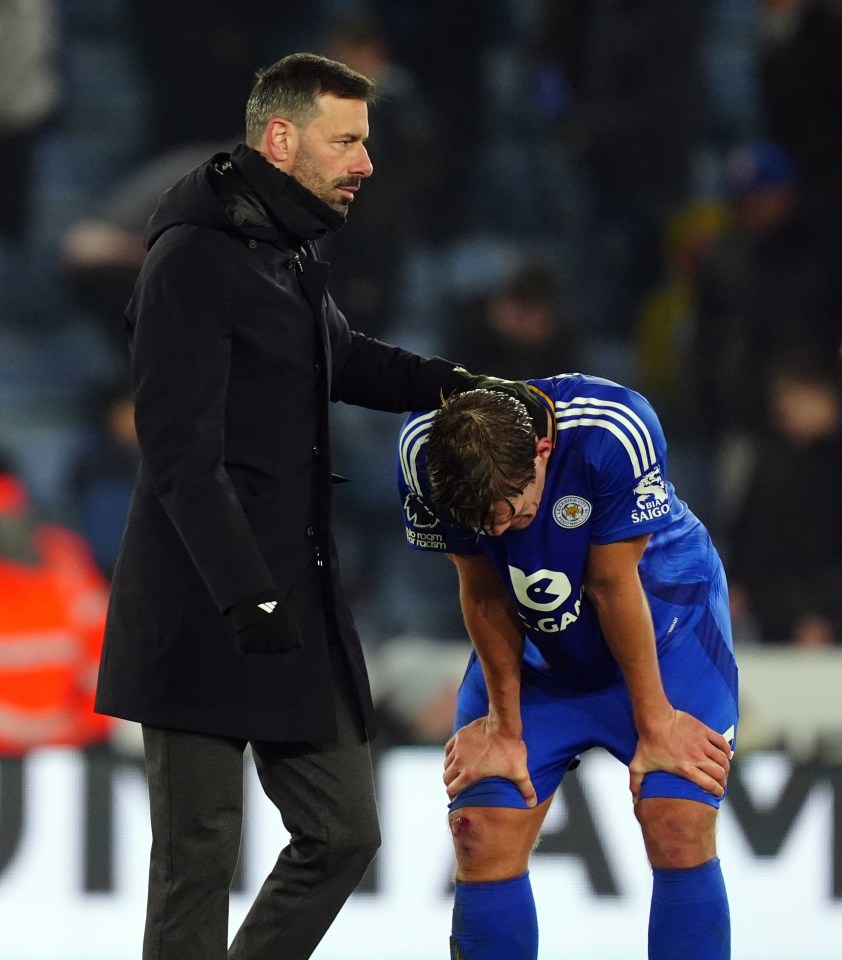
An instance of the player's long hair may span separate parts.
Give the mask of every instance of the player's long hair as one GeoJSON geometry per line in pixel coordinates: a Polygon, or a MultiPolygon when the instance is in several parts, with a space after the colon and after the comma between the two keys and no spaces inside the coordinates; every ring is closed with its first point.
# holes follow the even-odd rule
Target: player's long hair
{"type": "Polygon", "coordinates": [[[511,506],[511,498],[519,496],[535,478],[535,432],[525,406],[516,399],[500,392],[480,389],[459,394],[447,400],[431,425],[426,453],[431,492],[435,505],[450,515],[459,525],[478,532],[490,528],[493,504],[503,501],[511,506]]]}

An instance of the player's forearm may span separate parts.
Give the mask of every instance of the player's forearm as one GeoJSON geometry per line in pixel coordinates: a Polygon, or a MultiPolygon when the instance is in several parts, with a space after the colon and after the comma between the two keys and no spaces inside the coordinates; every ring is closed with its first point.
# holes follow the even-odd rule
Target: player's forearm
{"type": "Polygon", "coordinates": [[[523,637],[511,612],[506,606],[493,602],[478,602],[463,595],[462,602],[465,623],[483,669],[489,696],[489,721],[492,727],[503,735],[520,737],[522,733],[520,706],[520,676],[523,647],[523,637]]]}
{"type": "Polygon", "coordinates": [[[636,727],[641,734],[668,718],[673,713],[662,684],[651,615],[645,595],[639,584],[630,583],[592,592],[591,596],[597,611],[603,634],[623,674],[631,698],[636,727]]]}
{"type": "Polygon", "coordinates": [[[489,696],[489,725],[504,736],[520,737],[522,732],[520,709],[520,672],[523,649],[523,632],[513,603],[498,575],[486,557],[451,554],[451,559],[458,569],[460,586],[460,600],[465,624],[482,666],[489,696]]]}

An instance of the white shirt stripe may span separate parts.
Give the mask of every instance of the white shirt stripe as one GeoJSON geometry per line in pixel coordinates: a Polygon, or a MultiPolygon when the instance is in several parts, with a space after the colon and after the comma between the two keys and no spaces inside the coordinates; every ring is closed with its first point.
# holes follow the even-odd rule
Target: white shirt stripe
{"type": "Polygon", "coordinates": [[[636,477],[653,468],[657,461],[654,444],[650,433],[644,421],[629,407],[620,403],[593,398],[578,397],[568,401],[556,401],[556,420],[559,429],[568,429],[575,426],[597,426],[607,429],[619,439],[629,454],[636,477]]]}
{"type": "Polygon", "coordinates": [[[413,422],[400,438],[400,460],[404,479],[410,489],[420,495],[422,491],[418,475],[417,461],[420,448],[429,439],[427,435],[431,420],[437,415],[438,411],[434,410],[423,415],[413,422]]]}

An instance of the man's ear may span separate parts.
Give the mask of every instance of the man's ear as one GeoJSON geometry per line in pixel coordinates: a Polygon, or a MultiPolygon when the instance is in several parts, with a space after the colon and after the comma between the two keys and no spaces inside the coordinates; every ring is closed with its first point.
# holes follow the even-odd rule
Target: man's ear
{"type": "Polygon", "coordinates": [[[547,460],[552,452],[553,448],[553,442],[551,438],[547,437],[543,437],[541,438],[536,438],[536,457],[547,460]]]}
{"type": "Polygon", "coordinates": [[[265,141],[265,151],[270,161],[282,168],[289,164],[294,158],[297,149],[299,136],[298,129],[288,120],[277,117],[270,120],[266,128],[265,141]]]}

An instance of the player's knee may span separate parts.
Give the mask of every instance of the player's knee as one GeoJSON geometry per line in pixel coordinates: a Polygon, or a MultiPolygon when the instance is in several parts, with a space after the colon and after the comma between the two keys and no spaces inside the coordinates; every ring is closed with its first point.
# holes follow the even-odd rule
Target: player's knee
{"type": "Polygon", "coordinates": [[[715,830],[716,808],[701,802],[663,798],[651,798],[639,802],[634,809],[641,826],[649,860],[653,866],[665,869],[689,868],[707,861],[716,856],[715,830]]]}
{"type": "Polygon", "coordinates": [[[482,835],[481,816],[469,816],[456,811],[449,816],[449,824],[457,858],[460,862],[464,859],[470,859],[481,847],[482,835]]]}
{"type": "Polygon", "coordinates": [[[489,859],[489,825],[481,810],[473,810],[468,814],[458,810],[450,814],[449,824],[457,861],[460,872],[477,870],[489,859]]]}
{"type": "Polygon", "coordinates": [[[459,879],[481,881],[508,876],[512,868],[508,862],[511,855],[494,819],[484,808],[473,808],[468,812],[459,809],[450,814],[449,823],[457,862],[459,879]]]}

